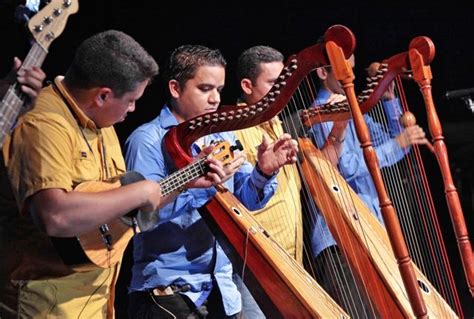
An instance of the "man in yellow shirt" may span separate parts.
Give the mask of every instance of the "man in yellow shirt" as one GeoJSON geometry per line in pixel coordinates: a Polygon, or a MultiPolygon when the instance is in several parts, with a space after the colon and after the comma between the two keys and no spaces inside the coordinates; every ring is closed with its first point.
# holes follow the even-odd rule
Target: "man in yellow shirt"
{"type": "MultiPolygon", "coordinates": [[[[274,195],[263,209],[252,211],[253,216],[286,251],[291,256],[302,264],[303,241],[302,208],[300,193],[301,186],[297,166],[293,164],[282,167],[277,176],[278,187],[274,195]]],[[[253,105],[267,94],[280,74],[284,66],[282,53],[273,48],[266,46],[255,46],[246,50],[239,56],[236,69],[237,77],[241,87],[241,96],[238,103],[253,105]]],[[[284,133],[281,121],[276,117],[270,121],[243,130],[235,131],[237,138],[241,141],[249,162],[254,165],[256,164],[257,147],[261,142],[262,136],[266,135],[275,140],[284,133]]],[[[248,290],[239,277],[234,275],[234,279],[242,295],[242,312],[246,318],[261,318],[265,317],[248,290]]]]}
{"type": "MultiPolygon", "coordinates": [[[[109,190],[84,192],[72,191],[78,184],[87,181],[102,181],[125,173],[125,165],[120,146],[113,124],[124,120],[128,112],[134,111],[136,102],[141,96],[153,77],[158,73],[158,66],[153,58],[131,37],[120,31],[110,30],[91,36],[79,46],[72,64],[64,77],[57,77],[54,82],[41,91],[32,110],[21,117],[10,137],[5,143],[3,151],[13,191],[21,213],[12,219],[11,226],[4,235],[9,238],[9,249],[2,249],[0,279],[0,315],[1,319],[22,317],[33,318],[113,318],[114,283],[119,269],[120,261],[103,268],[90,264],[86,269],[76,270],[65,265],[51,239],[64,237],[74,239],[90,232],[99,232],[99,227],[115,220],[137,208],[144,212],[152,212],[177,192],[162,198],[159,183],[143,180],[109,190]]],[[[208,187],[220,182],[220,176],[224,176],[221,163],[211,162],[210,167],[216,170],[186,186],[191,187],[208,187]]]]}
{"type": "MultiPolygon", "coordinates": [[[[294,164],[284,166],[278,176],[278,189],[265,208],[251,213],[259,222],[284,249],[301,264],[303,247],[302,210],[300,195],[301,186],[297,168],[294,164]]],[[[244,51],[238,59],[236,73],[241,86],[241,98],[240,102],[252,105],[259,101],[269,91],[280,74],[284,66],[283,62],[284,58],[280,52],[273,48],[266,46],[254,46],[244,51]]],[[[256,126],[235,132],[246,151],[249,162],[255,165],[257,148],[264,134],[275,140],[284,133],[281,121],[276,116],[274,119],[256,126]]]]}

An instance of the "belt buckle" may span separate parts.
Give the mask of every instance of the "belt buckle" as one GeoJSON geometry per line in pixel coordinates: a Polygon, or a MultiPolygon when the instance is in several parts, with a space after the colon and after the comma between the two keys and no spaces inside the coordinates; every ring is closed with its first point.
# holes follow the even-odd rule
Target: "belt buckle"
{"type": "Polygon", "coordinates": [[[158,296],[165,296],[174,295],[174,293],[173,289],[169,286],[168,286],[163,289],[157,288],[156,288],[152,290],[153,295],[158,296]]]}

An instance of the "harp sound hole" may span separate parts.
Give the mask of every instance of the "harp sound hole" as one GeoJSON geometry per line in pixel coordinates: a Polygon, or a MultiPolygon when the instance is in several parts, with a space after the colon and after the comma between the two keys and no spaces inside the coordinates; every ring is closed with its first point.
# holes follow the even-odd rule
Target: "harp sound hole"
{"type": "Polygon", "coordinates": [[[332,189],[334,192],[339,192],[340,190],[338,186],[336,185],[334,185],[333,184],[332,189]]]}
{"type": "Polygon", "coordinates": [[[235,214],[239,216],[241,216],[241,213],[239,209],[235,207],[232,208],[232,209],[235,214]]]}
{"type": "Polygon", "coordinates": [[[430,289],[423,281],[419,280],[418,279],[418,284],[422,291],[426,293],[427,294],[431,293],[430,292],[430,289]]]}

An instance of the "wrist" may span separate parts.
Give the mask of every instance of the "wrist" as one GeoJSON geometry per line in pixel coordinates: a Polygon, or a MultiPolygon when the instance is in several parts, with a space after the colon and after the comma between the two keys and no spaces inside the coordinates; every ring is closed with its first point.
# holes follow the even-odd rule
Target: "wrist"
{"type": "Polygon", "coordinates": [[[256,162],[255,168],[258,173],[267,179],[269,179],[275,176],[278,172],[278,170],[271,172],[273,173],[268,174],[262,171],[260,167],[259,168],[259,164],[260,163],[256,162]]]}

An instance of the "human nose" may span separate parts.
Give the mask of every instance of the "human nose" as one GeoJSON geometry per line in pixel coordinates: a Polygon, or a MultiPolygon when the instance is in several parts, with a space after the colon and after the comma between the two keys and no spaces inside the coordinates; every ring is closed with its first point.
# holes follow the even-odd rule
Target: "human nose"
{"type": "Polygon", "coordinates": [[[209,99],[210,104],[219,104],[221,99],[220,98],[220,92],[217,90],[212,90],[209,99]]]}

